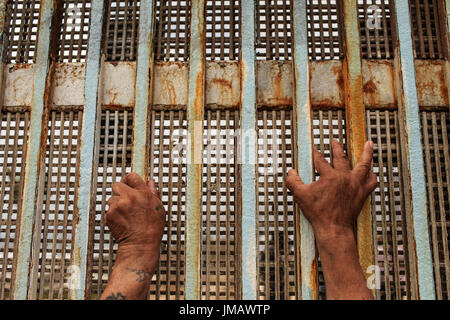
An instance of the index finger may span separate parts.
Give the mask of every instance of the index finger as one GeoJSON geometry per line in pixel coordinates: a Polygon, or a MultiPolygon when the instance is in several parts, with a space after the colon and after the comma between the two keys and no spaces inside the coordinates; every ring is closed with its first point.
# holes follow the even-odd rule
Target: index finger
{"type": "Polygon", "coordinates": [[[362,179],[366,178],[371,169],[371,165],[373,157],[373,145],[374,145],[372,141],[369,141],[365,144],[363,152],[357,164],[353,170],[353,172],[358,178],[362,179]]]}

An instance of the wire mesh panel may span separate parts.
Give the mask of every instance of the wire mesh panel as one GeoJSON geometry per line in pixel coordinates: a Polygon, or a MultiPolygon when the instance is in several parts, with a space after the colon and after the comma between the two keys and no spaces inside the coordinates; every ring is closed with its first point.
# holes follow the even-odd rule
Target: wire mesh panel
{"type": "Polygon", "coordinates": [[[191,0],[176,0],[166,1],[158,0],[156,3],[155,40],[154,49],[155,47],[155,61],[187,61],[189,58],[189,40],[190,26],[191,4],[191,0]]]}
{"type": "Polygon", "coordinates": [[[29,112],[6,112],[1,113],[0,140],[0,208],[1,212],[0,223],[0,300],[11,298],[11,290],[12,282],[14,278],[17,249],[17,240],[16,236],[18,229],[18,222],[20,218],[23,188],[23,184],[25,160],[27,146],[29,123],[29,112]]]}
{"type": "Polygon", "coordinates": [[[256,58],[259,60],[290,60],[292,53],[292,0],[256,0],[256,58]]]}
{"type": "Polygon", "coordinates": [[[134,0],[118,1],[116,0],[107,0],[106,13],[105,30],[106,34],[105,47],[104,51],[106,56],[106,61],[136,61],[136,55],[139,23],[140,7],[140,0],[134,0]]]}
{"type": "MultiPolygon", "coordinates": [[[[313,113],[313,136],[315,148],[321,152],[330,163],[332,163],[331,141],[334,139],[340,141],[344,146],[345,151],[346,149],[346,142],[345,111],[341,110],[331,109],[329,110],[315,110],[313,113]]],[[[319,299],[324,300],[326,299],[326,290],[323,272],[319,257],[318,264],[318,273],[319,295],[319,299]]],[[[318,172],[315,172],[315,181],[319,178],[318,172]]]]}
{"type": "Polygon", "coordinates": [[[236,149],[238,145],[236,131],[239,127],[239,112],[227,110],[207,110],[206,115],[204,137],[205,147],[203,163],[202,209],[201,258],[201,291],[203,299],[233,299],[239,297],[238,276],[240,258],[238,241],[240,218],[240,194],[237,154],[236,149]]]}
{"type": "Polygon", "coordinates": [[[414,57],[418,59],[441,59],[444,57],[443,42],[442,36],[439,30],[440,26],[438,7],[438,2],[443,0],[409,0],[413,40],[414,57]]]}
{"type": "Polygon", "coordinates": [[[6,35],[5,40],[5,59],[7,63],[30,63],[34,62],[35,56],[40,10],[40,0],[16,0],[14,1],[7,1],[5,25],[5,31],[6,35]]]}
{"type": "Polygon", "coordinates": [[[393,11],[392,5],[392,1],[388,0],[358,0],[358,10],[360,33],[361,55],[363,59],[389,59],[393,57],[393,48],[392,41],[393,25],[391,20],[391,16],[393,11]]]}
{"type": "Polygon", "coordinates": [[[212,0],[210,1],[206,1],[206,39],[205,43],[206,49],[206,60],[217,60],[221,61],[228,60],[239,60],[240,36],[240,0],[212,0]]]}
{"type": "Polygon", "coordinates": [[[38,199],[42,199],[42,204],[38,204],[38,208],[42,206],[41,223],[38,233],[34,235],[35,239],[39,239],[39,249],[38,274],[37,299],[67,299],[68,290],[67,281],[72,272],[77,272],[70,267],[72,243],[73,217],[76,201],[75,197],[76,189],[79,184],[78,166],[79,158],[79,136],[81,128],[82,111],[51,111],[48,134],[46,144],[45,173],[43,187],[39,188],[38,199]]]}
{"type": "Polygon", "coordinates": [[[421,112],[421,118],[423,135],[424,161],[425,165],[428,201],[428,210],[430,226],[431,241],[436,289],[436,295],[438,299],[449,299],[450,289],[450,250],[449,246],[450,238],[450,153],[449,145],[450,139],[450,117],[449,112],[421,112]]]}
{"type": "Polygon", "coordinates": [[[257,223],[258,233],[257,246],[258,250],[257,269],[258,299],[298,299],[298,260],[296,248],[296,227],[297,221],[293,198],[288,192],[285,183],[288,170],[293,168],[294,154],[293,155],[294,135],[293,111],[289,110],[267,111],[258,111],[258,121],[257,125],[258,135],[258,159],[257,186],[258,190],[257,203],[257,223]]]}
{"type": "Polygon", "coordinates": [[[377,175],[378,185],[371,197],[372,215],[373,219],[375,264],[380,270],[374,269],[380,273],[380,289],[375,292],[378,299],[397,300],[411,299],[410,278],[410,270],[408,260],[407,227],[405,213],[405,201],[403,193],[402,160],[400,146],[400,135],[398,115],[397,111],[384,111],[374,110],[366,112],[367,122],[367,131],[368,139],[374,142],[373,172],[377,175]]]}
{"type": "Polygon", "coordinates": [[[66,0],[64,3],[61,19],[61,30],[59,34],[58,53],[57,58],[59,62],[84,62],[86,59],[89,34],[91,0],[66,0]]]}
{"type": "Polygon", "coordinates": [[[132,112],[124,111],[117,111],[103,110],[101,116],[99,148],[97,150],[97,169],[95,177],[96,185],[96,202],[92,212],[91,221],[93,221],[90,232],[91,251],[89,259],[90,273],[89,281],[90,297],[95,298],[100,297],[107,284],[115,259],[115,255],[117,247],[105,224],[105,215],[108,209],[107,205],[107,201],[112,194],[112,184],[119,182],[125,174],[131,172],[131,160],[133,125],[133,116],[132,112]]]}
{"type": "Polygon", "coordinates": [[[161,246],[161,252],[158,270],[152,280],[150,290],[150,299],[184,299],[185,265],[185,233],[186,171],[185,150],[187,130],[186,111],[152,111],[150,130],[151,134],[150,161],[150,177],[154,179],[160,192],[161,198],[167,212],[167,222],[161,246]]]}
{"type": "Polygon", "coordinates": [[[308,45],[309,55],[311,60],[322,60],[339,59],[343,57],[342,42],[342,34],[341,9],[340,0],[307,0],[308,35],[308,45]]]}

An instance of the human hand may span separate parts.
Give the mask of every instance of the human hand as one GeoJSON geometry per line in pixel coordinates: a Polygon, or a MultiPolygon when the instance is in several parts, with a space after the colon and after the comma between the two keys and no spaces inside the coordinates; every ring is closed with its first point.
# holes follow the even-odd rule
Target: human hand
{"type": "Polygon", "coordinates": [[[148,252],[155,256],[155,250],[159,256],[159,249],[163,234],[166,221],[166,214],[153,179],[146,184],[142,178],[135,173],[130,173],[122,179],[120,183],[115,183],[112,187],[113,191],[113,195],[108,201],[109,209],[106,215],[106,223],[109,228],[112,235],[119,245],[119,251],[126,251],[128,254],[133,253],[140,255],[148,252]]]}
{"type": "Polygon", "coordinates": [[[377,186],[377,177],[371,170],[371,165],[373,154],[373,142],[366,142],[363,153],[355,168],[351,170],[350,163],[339,141],[332,140],[333,168],[319,151],[314,150],[314,165],[320,176],[319,180],[307,185],[305,185],[295,170],[288,171],[287,186],[294,196],[295,201],[300,207],[304,215],[312,225],[317,239],[319,240],[353,232],[354,223],[362,208],[367,197],[377,186]]]}

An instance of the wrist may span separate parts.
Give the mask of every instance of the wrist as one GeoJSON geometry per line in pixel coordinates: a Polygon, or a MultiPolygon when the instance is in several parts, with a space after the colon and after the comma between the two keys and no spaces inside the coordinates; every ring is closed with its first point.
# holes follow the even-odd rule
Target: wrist
{"type": "Polygon", "coordinates": [[[119,245],[117,252],[116,259],[115,267],[122,266],[129,266],[136,267],[147,270],[153,272],[156,268],[158,263],[160,252],[160,245],[135,245],[127,244],[125,245],[119,245]]]}
{"type": "Polygon", "coordinates": [[[339,248],[347,248],[355,246],[356,249],[356,240],[353,228],[350,227],[335,226],[327,228],[326,230],[315,230],[315,234],[316,240],[318,247],[324,251],[332,253],[337,252],[339,248]]]}

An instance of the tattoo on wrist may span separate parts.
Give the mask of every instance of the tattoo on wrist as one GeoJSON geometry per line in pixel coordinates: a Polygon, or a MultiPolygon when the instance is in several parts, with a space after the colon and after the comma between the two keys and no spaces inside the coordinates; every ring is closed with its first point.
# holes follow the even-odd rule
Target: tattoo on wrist
{"type": "Polygon", "coordinates": [[[126,300],[126,296],[125,296],[120,292],[116,292],[118,293],[113,293],[107,297],[106,298],[105,300],[126,300]]]}
{"type": "Polygon", "coordinates": [[[152,273],[148,271],[144,270],[139,270],[131,268],[128,268],[126,269],[136,274],[139,277],[135,280],[138,282],[150,282],[152,277],[152,273]]]}

